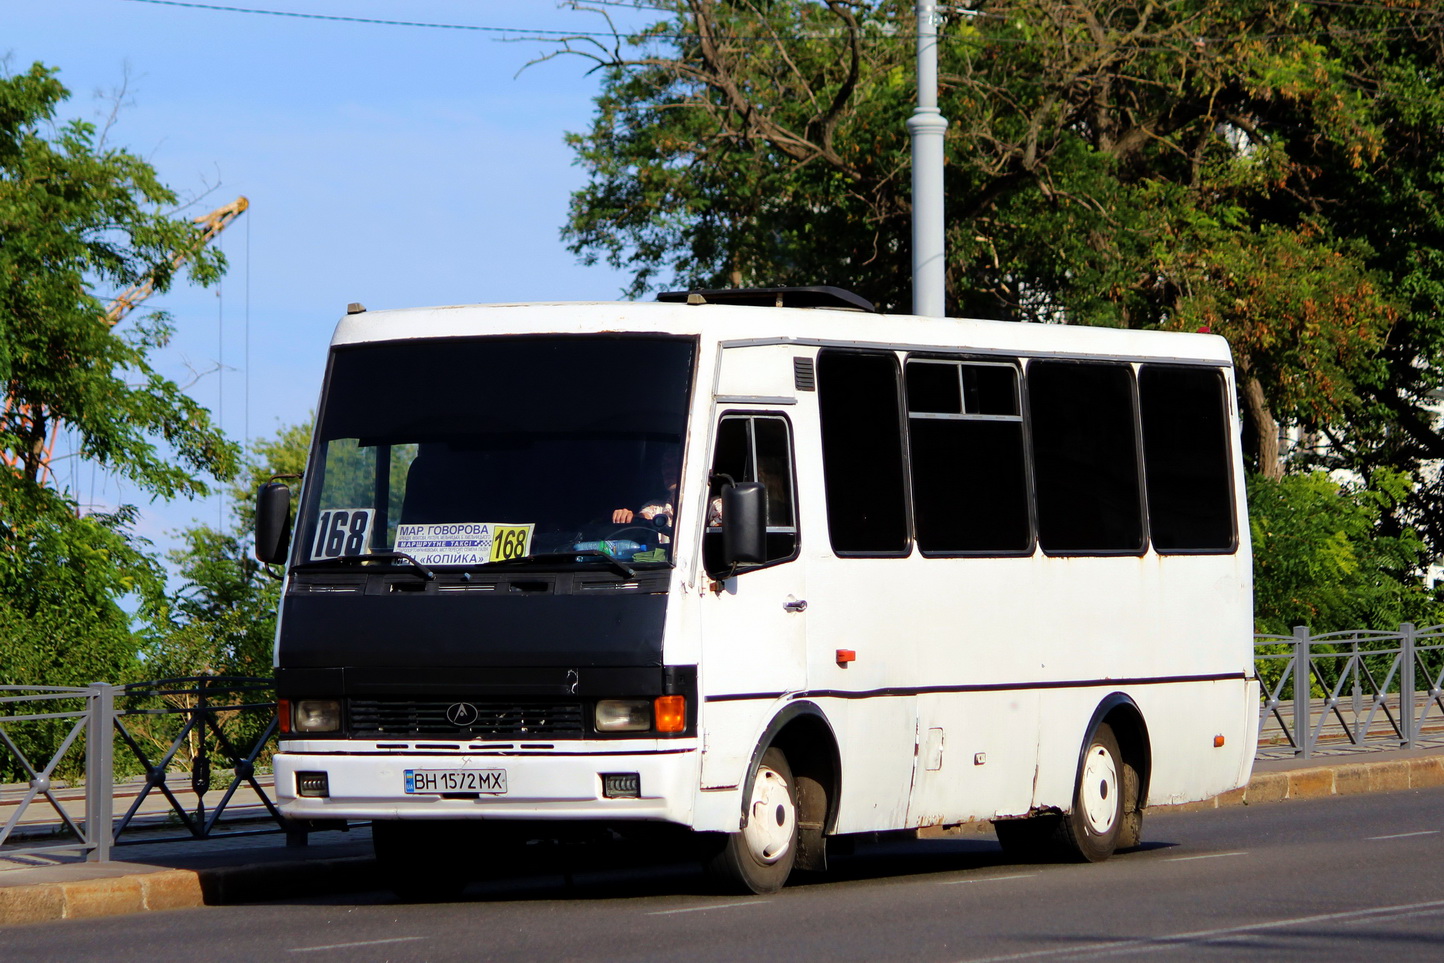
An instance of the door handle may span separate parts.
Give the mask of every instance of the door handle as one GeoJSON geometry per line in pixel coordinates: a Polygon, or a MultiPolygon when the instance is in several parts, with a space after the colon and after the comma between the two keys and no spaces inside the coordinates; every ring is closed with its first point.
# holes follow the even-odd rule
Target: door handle
{"type": "Polygon", "coordinates": [[[790,600],[784,604],[784,608],[788,611],[798,613],[804,612],[807,608],[808,604],[806,600],[790,600]]]}

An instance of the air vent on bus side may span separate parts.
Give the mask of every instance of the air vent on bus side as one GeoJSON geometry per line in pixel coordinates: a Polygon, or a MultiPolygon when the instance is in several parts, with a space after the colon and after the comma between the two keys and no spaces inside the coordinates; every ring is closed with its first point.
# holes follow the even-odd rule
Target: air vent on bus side
{"type": "Polygon", "coordinates": [[[794,357],[793,361],[794,375],[794,386],[797,391],[804,391],[811,392],[816,390],[816,380],[814,363],[811,358],[801,357],[794,357]]]}

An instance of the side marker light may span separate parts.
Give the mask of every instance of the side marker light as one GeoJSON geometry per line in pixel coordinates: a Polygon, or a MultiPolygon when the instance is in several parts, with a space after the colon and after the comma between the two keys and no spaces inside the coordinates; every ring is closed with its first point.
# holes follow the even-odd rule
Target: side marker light
{"type": "Polygon", "coordinates": [[[848,664],[856,660],[856,654],[855,650],[847,649],[837,649],[835,655],[836,663],[840,666],[844,667],[848,664]]]}
{"type": "Polygon", "coordinates": [[[1215,748],[1222,748],[1225,744],[1225,739],[1224,735],[1220,734],[1214,737],[1213,744],[1215,748]]]}

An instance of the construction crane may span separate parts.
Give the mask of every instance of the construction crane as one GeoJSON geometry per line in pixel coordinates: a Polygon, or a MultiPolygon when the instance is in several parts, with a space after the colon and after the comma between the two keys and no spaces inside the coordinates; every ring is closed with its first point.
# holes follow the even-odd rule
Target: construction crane
{"type": "MultiPolygon", "coordinates": [[[[171,259],[172,270],[178,268],[208,244],[248,208],[250,202],[244,195],[234,201],[194,219],[193,223],[201,229],[193,244],[175,253],[171,259]]],[[[27,461],[35,467],[37,480],[42,485],[48,483],[51,475],[50,465],[59,433],[59,421],[52,419],[51,430],[48,440],[38,454],[38,459],[27,458],[16,452],[0,452],[0,459],[9,470],[21,473],[27,461]]],[[[153,275],[147,275],[144,279],[115,298],[103,318],[105,325],[112,327],[124,319],[133,308],[153,294],[155,283],[153,275]]],[[[0,427],[8,422],[26,429],[34,427],[36,418],[29,405],[18,402],[12,395],[7,395],[0,417],[0,427]]]]}

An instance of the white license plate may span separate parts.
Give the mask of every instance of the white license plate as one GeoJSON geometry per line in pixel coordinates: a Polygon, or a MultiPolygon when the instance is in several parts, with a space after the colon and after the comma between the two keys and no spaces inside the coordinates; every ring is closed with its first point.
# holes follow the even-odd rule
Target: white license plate
{"type": "Polygon", "coordinates": [[[501,795],[507,793],[507,772],[503,769],[465,770],[439,770],[420,769],[404,771],[405,792],[410,794],[473,793],[501,795]]]}

